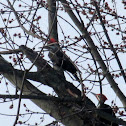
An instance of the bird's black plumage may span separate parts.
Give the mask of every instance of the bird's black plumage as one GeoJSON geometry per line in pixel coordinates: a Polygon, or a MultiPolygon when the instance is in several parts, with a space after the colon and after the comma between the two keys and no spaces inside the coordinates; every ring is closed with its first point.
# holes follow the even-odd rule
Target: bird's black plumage
{"type": "MultiPolygon", "coordinates": [[[[102,94],[99,94],[91,93],[96,96],[96,97],[99,102],[98,106],[97,107],[101,113],[102,112],[109,114],[110,116],[111,114],[111,116],[116,118],[115,114],[112,109],[109,105],[105,104],[106,99],[107,100],[106,96],[102,94]]],[[[109,126],[107,125],[113,126],[117,126],[119,125],[109,120],[107,120],[107,119],[102,117],[98,115],[99,120],[103,123],[103,126],[107,126],[105,125],[109,126]]]]}
{"type": "MultiPolygon", "coordinates": [[[[102,110],[104,112],[111,115],[116,118],[115,114],[110,106],[106,104],[102,103],[98,106],[98,107],[102,113],[102,110]]],[[[103,124],[107,124],[111,126],[117,126],[119,125],[115,123],[105,119],[106,118],[99,117],[99,119],[102,123],[103,121],[103,124]]]]}
{"type": "Polygon", "coordinates": [[[48,45],[44,48],[47,48],[49,50],[49,54],[48,55],[52,62],[54,66],[54,68],[59,69],[57,68],[62,68],[62,69],[67,71],[73,74],[74,78],[75,77],[78,81],[79,79],[77,75],[77,71],[78,71],[74,64],[73,64],[71,60],[61,49],[57,44],[52,44],[48,45]]]}

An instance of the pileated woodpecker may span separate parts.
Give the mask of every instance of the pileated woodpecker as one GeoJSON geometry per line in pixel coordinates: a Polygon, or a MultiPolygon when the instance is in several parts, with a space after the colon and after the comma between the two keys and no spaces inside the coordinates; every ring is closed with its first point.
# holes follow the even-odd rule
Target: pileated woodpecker
{"type": "Polygon", "coordinates": [[[58,69],[62,68],[65,72],[65,70],[73,74],[74,78],[75,77],[78,81],[79,79],[77,75],[77,72],[78,70],[76,66],[75,66],[71,60],[62,50],[59,46],[58,42],[53,38],[52,38],[48,41],[47,46],[43,47],[46,48],[49,50],[49,54],[48,55],[51,60],[53,64],[54,69],[58,70],[58,69]]]}
{"type": "MultiPolygon", "coordinates": [[[[91,93],[96,96],[96,97],[99,102],[99,103],[97,107],[102,111],[106,113],[111,115],[116,118],[115,114],[112,109],[109,105],[105,104],[106,99],[107,100],[106,96],[102,94],[99,94],[91,93]]],[[[99,117],[99,119],[102,123],[103,121],[104,126],[106,124],[107,125],[114,126],[118,126],[118,124],[117,124],[105,119],[106,118],[99,117]]]]}

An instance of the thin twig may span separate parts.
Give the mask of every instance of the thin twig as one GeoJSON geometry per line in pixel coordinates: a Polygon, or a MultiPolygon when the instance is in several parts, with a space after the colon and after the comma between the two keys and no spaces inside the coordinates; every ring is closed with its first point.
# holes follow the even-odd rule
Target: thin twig
{"type": "Polygon", "coordinates": [[[125,73],[123,69],[122,65],[117,54],[116,50],[114,48],[110,38],[106,29],[104,23],[102,19],[102,16],[101,16],[99,8],[96,1],[94,1],[94,2],[96,9],[98,15],[102,26],[107,39],[110,45],[111,49],[115,56],[116,60],[118,64],[122,74],[126,84],[126,78],[125,73]]]}
{"type": "Polygon", "coordinates": [[[33,33],[33,32],[27,30],[21,23],[17,13],[14,8],[11,4],[9,0],[7,0],[8,3],[10,7],[10,9],[12,9],[15,16],[19,25],[22,29],[24,31],[28,34],[34,37],[42,40],[41,36],[38,35],[33,33]]]}

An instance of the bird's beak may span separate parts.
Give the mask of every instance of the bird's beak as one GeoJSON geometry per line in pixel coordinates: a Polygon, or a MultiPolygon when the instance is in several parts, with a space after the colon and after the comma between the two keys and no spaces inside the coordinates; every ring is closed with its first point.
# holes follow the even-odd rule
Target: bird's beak
{"type": "Polygon", "coordinates": [[[51,48],[47,45],[42,47],[45,49],[47,49],[51,48]]]}
{"type": "Polygon", "coordinates": [[[91,93],[96,97],[96,94],[92,92],[91,93]]]}

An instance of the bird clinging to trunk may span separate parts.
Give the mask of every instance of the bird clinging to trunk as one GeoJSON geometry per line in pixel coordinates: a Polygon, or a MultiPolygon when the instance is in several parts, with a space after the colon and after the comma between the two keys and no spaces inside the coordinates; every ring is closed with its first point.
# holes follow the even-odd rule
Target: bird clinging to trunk
{"type": "MultiPolygon", "coordinates": [[[[107,99],[107,97],[106,96],[102,94],[98,94],[92,93],[94,96],[95,94],[95,96],[99,102],[97,107],[99,108],[101,112],[103,111],[104,112],[111,115],[116,118],[115,114],[112,109],[109,105],[105,104],[105,102],[107,99]]],[[[108,125],[113,126],[117,126],[119,125],[106,119],[101,117],[99,117],[99,119],[102,123],[103,121],[104,126],[105,124],[108,125]]]]}
{"type": "Polygon", "coordinates": [[[76,67],[68,56],[63,52],[58,43],[54,38],[52,38],[48,41],[47,46],[43,47],[49,50],[49,54],[48,55],[51,60],[53,64],[54,69],[58,70],[60,69],[64,69],[62,70],[67,71],[73,74],[73,76],[77,79],[75,80],[79,80],[78,76],[77,75],[77,71],[78,71],[77,67],[76,67]]]}

